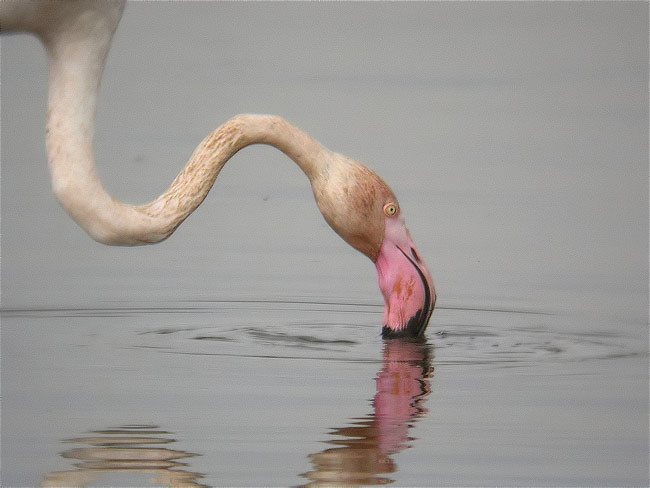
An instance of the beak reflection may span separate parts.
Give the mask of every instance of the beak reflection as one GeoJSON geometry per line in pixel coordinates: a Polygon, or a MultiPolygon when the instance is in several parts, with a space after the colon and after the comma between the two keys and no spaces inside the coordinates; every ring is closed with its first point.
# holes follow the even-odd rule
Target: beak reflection
{"type": "Polygon", "coordinates": [[[333,447],[309,456],[314,470],[301,475],[310,481],[304,487],[385,485],[395,481],[389,475],[398,471],[398,466],[392,456],[412,446],[416,439],[409,432],[415,421],[427,414],[426,399],[431,393],[430,379],[433,375],[432,358],[432,348],[422,339],[408,339],[402,338],[384,342],[382,367],[376,376],[376,394],[372,402],[373,412],[364,417],[352,420],[350,425],[329,430],[333,439],[327,442],[333,447]]]}

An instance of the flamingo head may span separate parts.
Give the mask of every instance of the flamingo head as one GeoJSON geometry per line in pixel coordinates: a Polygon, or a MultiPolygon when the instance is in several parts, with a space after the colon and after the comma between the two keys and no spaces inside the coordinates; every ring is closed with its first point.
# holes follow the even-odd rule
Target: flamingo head
{"type": "Polygon", "coordinates": [[[313,190],[321,212],[331,227],[349,244],[369,257],[376,264],[379,286],[385,300],[382,335],[386,338],[421,336],[426,328],[433,310],[436,298],[432,278],[413,241],[396,197],[386,183],[376,174],[361,164],[346,158],[343,164],[337,164],[334,169],[330,166],[324,176],[313,181],[313,190]]]}

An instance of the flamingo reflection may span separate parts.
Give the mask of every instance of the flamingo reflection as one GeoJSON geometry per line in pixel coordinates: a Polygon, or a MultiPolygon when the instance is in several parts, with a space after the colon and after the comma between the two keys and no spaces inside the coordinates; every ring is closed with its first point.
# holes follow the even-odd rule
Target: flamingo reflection
{"type": "Polygon", "coordinates": [[[101,474],[124,472],[152,475],[152,481],[155,485],[193,488],[206,486],[197,482],[203,475],[183,470],[187,465],[179,460],[195,456],[196,454],[170,449],[163,445],[175,442],[172,438],[168,437],[170,433],[153,426],[124,426],[118,428],[91,432],[89,436],[72,439],[65,442],[85,445],[90,447],[76,447],[61,453],[62,457],[79,461],[76,465],[78,469],[48,473],[41,485],[42,487],[87,486],[93,484],[101,474]]]}
{"type": "Polygon", "coordinates": [[[415,439],[409,436],[409,429],[415,421],[427,413],[424,403],[431,390],[430,381],[433,371],[431,364],[432,348],[422,340],[394,339],[384,342],[382,368],[376,376],[377,392],[373,401],[373,412],[364,418],[356,419],[348,426],[334,429],[329,433],[337,438],[328,441],[333,447],[309,456],[314,470],[301,475],[311,481],[305,486],[351,486],[388,484],[395,481],[384,475],[396,472],[398,467],[391,456],[409,447],[415,439]]]}

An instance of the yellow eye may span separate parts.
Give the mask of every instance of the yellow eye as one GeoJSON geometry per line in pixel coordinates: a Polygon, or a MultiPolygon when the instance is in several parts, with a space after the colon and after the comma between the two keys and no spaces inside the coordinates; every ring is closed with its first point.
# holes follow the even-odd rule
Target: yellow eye
{"type": "Polygon", "coordinates": [[[386,216],[394,216],[397,212],[397,205],[393,203],[387,203],[383,208],[383,210],[386,216]]]}

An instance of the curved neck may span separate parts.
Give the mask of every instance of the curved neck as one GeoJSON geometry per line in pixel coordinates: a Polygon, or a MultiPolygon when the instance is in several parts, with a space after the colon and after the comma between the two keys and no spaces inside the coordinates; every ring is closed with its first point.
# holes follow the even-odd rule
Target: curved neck
{"type": "Polygon", "coordinates": [[[59,201],[72,218],[94,239],[105,244],[120,245],[150,244],[164,240],[197,208],[207,195],[222,167],[237,151],[249,145],[261,143],[276,147],[296,162],[311,181],[331,159],[331,153],[302,131],[279,117],[255,115],[240,115],[228,121],[204,139],[194,152],[188,163],[165,193],[149,204],[134,206],[121,203],[108,194],[100,181],[95,167],[93,142],[95,113],[99,84],[112,33],[109,27],[100,36],[77,38],[68,35],[51,42],[44,37],[50,60],[50,81],[47,123],[47,149],[53,189],[59,201]]]}
{"type": "Polygon", "coordinates": [[[166,237],[171,234],[182,221],[200,205],[207,195],[222,168],[233,155],[243,148],[253,144],[265,144],[277,148],[293,160],[307,176],[312,184],[331,161],[331,153],[308,135],[282,118],[274,116],[245,114],[236,116],[225,123],[205,138],[196,149],[185,167],[163,194],[151,203],[135,208],[161,223],[165,222],[170,227],[162,229],[166,237]]]}

